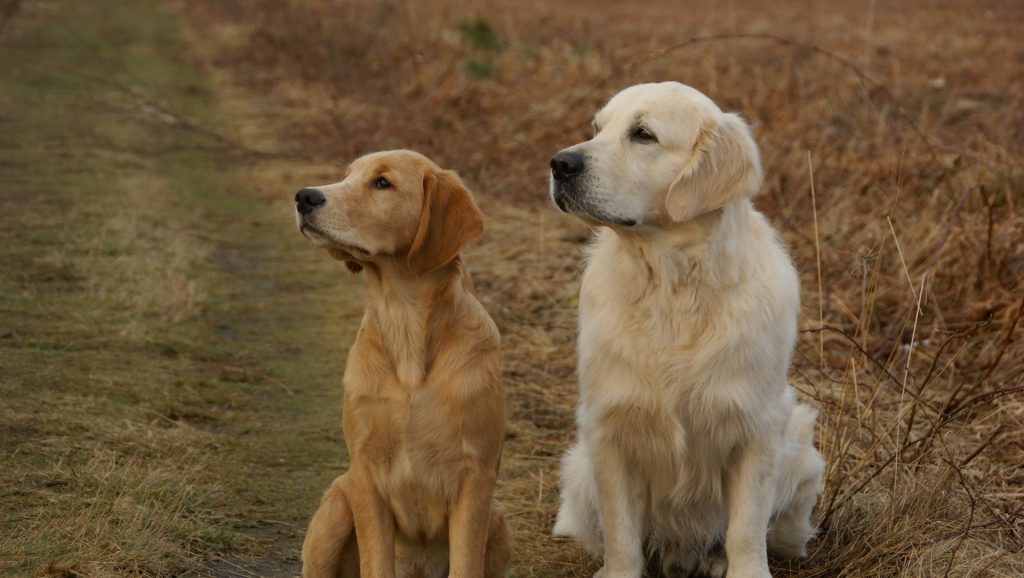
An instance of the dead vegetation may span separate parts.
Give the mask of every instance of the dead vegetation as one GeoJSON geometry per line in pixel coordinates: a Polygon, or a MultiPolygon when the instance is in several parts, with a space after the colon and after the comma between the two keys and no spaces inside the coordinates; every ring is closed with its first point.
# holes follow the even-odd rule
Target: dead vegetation
{"type": "Polygon", "coordinates": [[[827,483],[817,514],[823,528],[807,561],[775,567],[780,576],[1020,576],[1024,571],[1021,512],[1024,496],[1024,391],[1020,318],[1024,305],[1024,190],[1019,162],[1024,144],[1022,45],[1018,37],[1024,14],[1016,2],[888,3],[737,2],[720,5],[626,2],[599,7],[583,2],[536,3],[271,1],[193,0],[185,4],[194,21],[225,47],[219,66],[235,71],[238,83],[268,94],[291,130],[290,142],[310,157],[343,163],[363,151],[400,147],[416,148],[464,174],[489,217],[489,232],[470,254],[478,289],[503,331],[511,424],[500,497],[512,511],[519,541],[515,576],[586,576],[596,568],[573,545],[548,537],[557,501],[557,459],[573,435],[575,301],[579,247],[587,232],[548,207],[545,178],[549,153],[587,137],[590,116],[612,92],[640,80],[677,79],[702,89],[727,110],[739,111],[754,124],[769,179],[758,204],[782,230],[804,279],[802,332],[792,373],[795,385],[820,408],[819,445],[830,461],[827,483]]]}

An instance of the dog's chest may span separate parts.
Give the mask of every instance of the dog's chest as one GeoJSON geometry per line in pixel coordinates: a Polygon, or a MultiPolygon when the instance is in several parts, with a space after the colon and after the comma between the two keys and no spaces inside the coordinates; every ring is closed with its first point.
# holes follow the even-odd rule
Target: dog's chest
{"type": "Polygon", "coordinates": [[[381,391],[353,396],[346,400],[346,441],[350,447],[350,452],[366,459],[382,470],[389,472],[391,483],[397,485],[414,482],[430,486],[436,482],[432,477],[451,470],[453,464],[459,463],[466,455],[458,420],[444,419],[451,413],[437,406],[444,401],[437,399],[431,392],[419,390],[403,391],[396,381],[393,391],[381,391]]]}
{"type": "Polygon", "coordinates": [[[725,311],[707,308],[716,298],[686,287],[641,287],[615,264],[598,261],[585,274],[581,291],[579,348],[582,395],[587,419],[603,430],[605,440],[616,440],[636,462],[634,466],[645,471],[656,495],[673,495],[714,502],[721,499],[721,479],[739,445],[749,436],[757,411],[752,399],[741,392],[741,384],[730,384],[721,371],[730,349],[722,346],[723,330],[730,322],[725,311]]]}
{"type": "Polygon", "coordinates": [[[695,365],[705,361],[694,355],[705,338],[710,327],[707,321],[706,296],[698,294],[698,290],[685,287],[650,286],[627,277],[627,272],[612,268],[604,268],[594,264],[584,277],[581,291],[580,314],[580,354],[585,357],[591,348],[620,356],[634,367],[655,374],[669,370],[676,374],[676,378],[684,378],[687,370],[700,371],[695,365]]]}
{"type": "Polygon", "coordinates": [[[396,376],[389,387],[368,389],[365,384],[347,383],[347,388],[366,390],[363,394],[346,396],[345,421],[346,440],[354,462],[359,459],[371,469],[379,492],[389,503],[401,533],[412,541],[429,540],[444,532],[450,500],[458,493],[459,485],[465,474],[465,463],[470,448],[463,442],[457,420],[443,419],[448,413],[437,406],[444,402],[430,391],[405,389],[399,383],[396,376]]]}

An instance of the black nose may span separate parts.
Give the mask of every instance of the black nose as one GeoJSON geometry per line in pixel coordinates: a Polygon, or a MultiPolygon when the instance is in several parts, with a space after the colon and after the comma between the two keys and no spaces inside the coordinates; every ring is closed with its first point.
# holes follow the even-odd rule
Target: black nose
{"type": "Polygon", "coordinates": [[[584,157],[577,153],[565,151],[561,151],[551,158],[550,165],[554,178],[559,181],[566,181],[571,179],[580,173],[584,167],[584,157]]]}
{"type": "Polygon", "coordinates": [[[296,193],[295,197],[296,207],[300,214],[307,215],[325,203],[326,199],[323,193],[317,189],[313,188],[304,188],[296,193]]]}

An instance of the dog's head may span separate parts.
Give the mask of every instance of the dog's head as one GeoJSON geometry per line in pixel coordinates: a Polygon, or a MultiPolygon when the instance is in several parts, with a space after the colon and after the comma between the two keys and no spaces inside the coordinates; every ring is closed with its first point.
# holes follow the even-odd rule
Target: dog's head
{"type": "Polygon", "coordinates": [[[400,150],[368,154],[352,162],[340,183],[304,188],[296,194],[296,221],[300,232],[314,243],[325,248],[335,258],[343,260],[353,273],[362,270],[364,264],[386,259],[401,258],[413,274],[422,275],[453,261],[465,244],[479,236],[483,228],[483,219],[469,192],[455,173],[442,169],[426,157],[412,151],[400,150]]]}
{"type": "Polygon", "coordinates": [[[676,82],[633,85],[615,95],[594,118],[594,138],[558,152],[551,160],[551,198],[562,211],[576,215],[589,222],[617,227],[631,227],[648,224],[663,225],[687,221],[720,208],[735,200],[755,195],[763,180],[758,150],[744,121],[737,115],[723,112],[706,96],[693,88],[676,82]]]}

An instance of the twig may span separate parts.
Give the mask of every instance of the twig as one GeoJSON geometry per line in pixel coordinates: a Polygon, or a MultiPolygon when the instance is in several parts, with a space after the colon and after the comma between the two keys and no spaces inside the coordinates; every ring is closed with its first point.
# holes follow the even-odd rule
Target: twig
{"type": "MultiPolygon", "coordinates": [[[[896,430],[895,434],[896,456],[897,454],[895,471],[898,472],[898,462],[899,456],[902,452],[899,439],[900,435],[899,423],[902,419],[903,415],[903,407],[907,386],[907,382],[910,372],[910,366],[913,354],[922,300],[924,295],[927,281],[927,272],[922,277],[912,329],[911,337],[908,348],[904,374],[901,386],[901,392],[896,419],[896,430]]],[[[915,402],[912,406],[911,413],[912,418],[916,413],[917,401],[920,401],[920,392],[915,398],[915,402]]],[[[913,419],[908,424],[907,439],[912,435],[910,429],[913,419]]],[[[898,476],[894,476],[894,494],[895,492],[898,476]]]]}
{"type": "Polygon", "coordinates": [[[886,219],[892,233],[900,260],[907,280],[915,300],[918,301],[918,311],[920,308],[920,301],[917,290],[914,286],[910,274],[909,269],[906,262],[897,236],[891,219],[888,215],[886,219]]]}
{"type": "Polygon", "coordinates": [[[959,467],[964,467],[972,461],[998,437],[1005,430],[1005,424],[1004,424],[997,427],[995,431],[969,455],[960,462],[959,467]]]}
{"type": "Polygon", "coordinates": [[[944,578],[948,578],[952,569],[957,554],[966,538],[972,528],[976,506],[976,500],[965,480],[961,469],[951,462],[942,458],[957,474],[959,483],[966,493],[970,502],[970,509],[966,526],[951,554],[946,570],[944,574],[944,578]]]}
{"type": "Polygon", "coordinates": [[[996,399],[1024,391],[1024,384],[1017,384],[1019,385],[982,393],[972,397],[967,398],[955,408],[945,409],[945,411],[950,412],[948,417],[947,422],[970,406],[985,401],[995,401],[996,399]]]}
{"type": "Polygon", "coordinates": [[[930,257],[925,267],[925,270],[931,270],[937,263],[941,255],[942,250],[951,234],[955,218],[959,213],[962,206],[972,191],[982,188],[980,185],[972,185],[966,187],[954,205],[950,210],[944,229],[934,247],[930,257]]]}
{"type": "Polygon", "coordinates": [[[225,569],[224,570],[237,576],[260,578],[260,575],[253,572],[241,566],[240,566],[221,556],[216,556],[216,559],[235,568],[243,573],[236,572],[225,569]]]}
{"type": "MultiPolygon", "coordinates": [[[[804,329],[799,332],[806,333],[821,331],[829,331],[841,336],[846,340],[867,359],[879,369],[896,386],[901,385],[901,380],[891,373],[887,367],[881,362],[876,359],[862,346],[857,342],[855,338],[842,329],[834,326],[827,325],[820,328],[804,329]]],[[[937,412],[938,408],[932,407],[922,399],[919,399],[919,395],[913,391],[908,392],[926,407],[932,411],[937,412]]]]}
{"type": "Polygon", "coordinates": [[[269,380],[277,385],[291,397],[295,397],[296,393],[281,380],[276,378],[270,377],[269,380]]]}
{"type": "Polygon", "coordinates": [[[1009,343],[1011,342],[1013,333],[1019,322],[1024,311],[1024,297],[1022,297],[1016,314],[1007,332],[998,352],[996,357],[987,370],[985,376],[977,383],[987,381],[1001,361],[1009,343]]]}
{"type": "Polygon", "coordinates": [[[938,422],[934,424],[926,435],[918,439],[929,439],[933,437],[946,425],[954,420],[958,415],[971,407],[984,401],[995,401],[996,399],[1024,391],[1024,385],[1016,385],[1018,386],[1004,388],[993,391],[983,393],[966,399],[955,407],[951,408],[943,407],[941,413],[941,417],[938,422]]]}
{"type": "Polygon", "coordinates": [[[264,151],[249,147],[221,133],[211,129],[181,114],[169,109],[135,88],[110,78],[76,70],[74,74],[111,87],[134,98],[139,103],[155,112],[169,124],[200,134],[225,146],[251,156],[266,158],[294,158],[297,154],[280,151],[264,151]]]}
{"type": "MultiPolygon", "coordinates": [[[[1021,301],[1016,314],[1007,331],[996,357],[990,365],[985,374],[981,379],[975,382],[974,386],[978,387],[989,378],[1001,361],[1007,347],[1012,339],[1012,335],[1024,311],[1024,296],[1021,301]]],[[[967,381],[961,381],[951,393],[942,407],[942,413],[954,411],[964,402],[956,401],[959,395],[967,381]]]]}
{"type": "Polygon", "coordinates": [[[929,385],[932,380],[939,361],[947,346],[955,339],[967,336],[979,330],[986,327],[991,323],[991,319],[977,323],[962,331],[950,335],[942,344],[934,355],[932,362],[919,390],[919,392],[923,392],[925,388],[929,385]]]}
{"type": "MultiPolygon", "coordinates": [[[[839,504],[835,504],[835,500],[838,496],[838,494],[834,497],[826,513],[823,517],[823,520],[828,520],[832,513],[839,507],[846,503],[847,500],[856,495],[882,473],[894,460],[898,452],[892,454],[859,484],[848,492],[844,493],[843,500],[839,504]]],[[[923,438],[918,438],[908,445],[915,445],[923,440],[923,438]]]]}
{"type": "MultiPolygon", "coordinates": [[[[823,301],[822,278],[820,244],[820,237],[816,206],[816,196],[814,182],[813,166],[811,153],[808,149],[807,155],[810,185],[810,189],[812,201],[812,208],[817,269],[818,298],[819,318],[819,325],[824,325],[823,312],[823,301]]],[[[819,332],[819,355],[821,371],[824,371],[824,332],[819,332]]]]}

